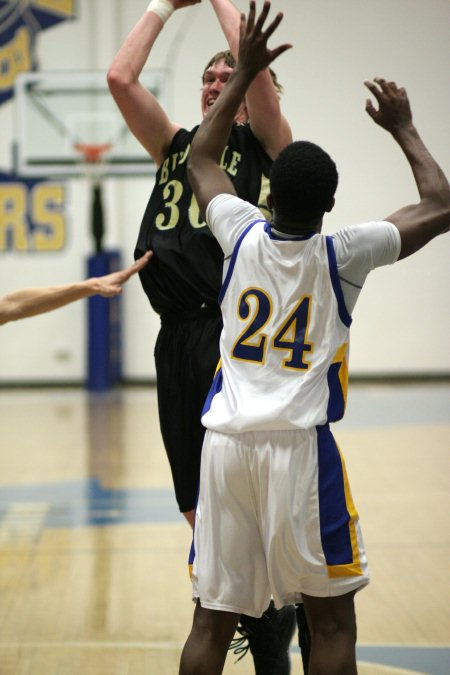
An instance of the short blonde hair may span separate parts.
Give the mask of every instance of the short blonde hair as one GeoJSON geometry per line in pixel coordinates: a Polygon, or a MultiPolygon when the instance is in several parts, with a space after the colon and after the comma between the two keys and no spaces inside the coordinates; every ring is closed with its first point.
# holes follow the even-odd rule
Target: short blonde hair
{"type": "MultiPolygon", "coordinates": [[[[236,61],[230,51],[226,50],[227,51],[221,51],[215,54],[209,61],[203,71],[202,76],[202,86],[205,82],[205,75],[208,69],[215,64],[222,60],[224,60],[227,66],[233,69],[236,65],[236,61]]],[[[269,70],[275,87],[279,98],[283,92],[283,87],[279,82],[276,74],[270,67],[269,70]]]]}

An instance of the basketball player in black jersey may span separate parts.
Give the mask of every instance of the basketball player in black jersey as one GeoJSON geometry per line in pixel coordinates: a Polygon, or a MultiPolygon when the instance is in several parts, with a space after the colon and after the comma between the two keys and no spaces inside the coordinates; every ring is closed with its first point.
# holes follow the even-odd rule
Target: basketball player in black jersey
{"type": "MultiPolygon", "coordinates": [[[[222,279],[223,257],[221,250],[201,217],[186,175],[187,155],[197,127],[188,131],[170,120],[156,99],[138,80],[156,39],[173,11],[196,4],[201,0],[152,0],[147,10],[126,38],[107,73],[109,88],[128,126],[158,167],[154,186],[141,224],[135,255],[139,257],[150,248],[153,252],[152,261],[139,276],[152,307],[161,316],[161,326],[155,348],[159,416],[162,436],[171,467],[176,497],[180,510],[193,527],[204,430],[200,421],[201,411],[219,359],[218,341],[221,328],[221,317],[217,301],[222,279]]],[[[238,195],[265,209],[269,173],[272,162],[282,148],[292,140],[290,125],[281,113],[277,87],[268,69],[259,74],[237,114],[231,135],[221,162],[233,182],[238,195]]],[[[290,673],[289,646],[295,623],[292,607],[277,613],[271,605],[263,619],[242,618],[240,632],[248,637],[257,675],[290,673]]],[[[222,90],[235,64],[232,54],[238,51],[240,13],[229,0],[210,0],[230,46],[230,51],[217,53],[208,64],[202,76],[201,111],[204,118],[222,90]]],[[[299,634],[304,664],[308,661],[309,636],[301,605],[298,610],[299,634]]]]}

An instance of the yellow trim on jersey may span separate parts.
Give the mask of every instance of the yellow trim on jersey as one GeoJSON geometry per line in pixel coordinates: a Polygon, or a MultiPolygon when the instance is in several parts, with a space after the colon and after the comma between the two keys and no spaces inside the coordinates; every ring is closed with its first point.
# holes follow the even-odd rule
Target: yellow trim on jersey
{"type": "Polygon", "coordinates": [[[353,562],[341,565],[328,565],[328,577],[333,578],[356,576],[362,576],[363,574],[361,567],[359,555],[359,549],[357,533],[355,525],[359,518],[352,496],[350,488],[344,459],[339,447],[336,443],[336,446],[340,456],[343,474],[344,484],[345,501],[350,518],[349,528],[353,562]]]}
{"type": "Polygon", "coordinates": [[[347,360],[348,342],[346,342],[339,347],[334,356],[333,363],[341,363],[341,367],[339,369],[339,379],[344,400],[345,407],[347,402],[348,386],[348,364],[347,360]]]}
{"type": "Polygon", "coordinates": [[[220,357],[215,371],[214,376],[215,377],[221,368],[222,366],[222,360],[220,357]]]}
{"type": "Polygon", "coordinates": [[[357,576],[363,576],[363,572],[358,561],[358,563],[356,563],[345,565],[337,565],[327,566],[329,578],[341,578],[357,576]]]}
{"type": "Polygon", "coordinates": [[[40,8],[45,11],[69,17],[73,16],[75,9],[75,4],[74,0],[31,0],[31,4],[39,9],[40,8]]]}

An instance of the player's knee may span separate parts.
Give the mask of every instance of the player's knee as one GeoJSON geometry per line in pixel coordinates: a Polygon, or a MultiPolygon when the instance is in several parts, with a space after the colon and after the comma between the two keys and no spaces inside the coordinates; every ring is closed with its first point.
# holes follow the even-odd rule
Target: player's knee
{"type": "Polygon", "coordinates": [[[311,635],[313,641],[345,640],[348,644],[355,643],[357,635],[356,620],[353,598],[354,593],[350,593],[345,595],[331,598],[305,598],[308,616],[308,623],[311,635]]]}
{"type": "Polygon", "coordinates": [[[226,612],[222,612],[213,610],[205,609],[198,603],[197,607],[194,614],[193,629],[197,637],[203,641],[208,641],[218,645],[223,643],[228,646],[238,621],[239,616],[226,612]]]}
{"type": "Polygon", "coordinates": [[[354,613],[345,616],[325,615],[314,622],[314,625],[310,627],[313,641],[329,642],[344,641],[350,644],[355,644],[357,637],[356,619],[354,613]]]}

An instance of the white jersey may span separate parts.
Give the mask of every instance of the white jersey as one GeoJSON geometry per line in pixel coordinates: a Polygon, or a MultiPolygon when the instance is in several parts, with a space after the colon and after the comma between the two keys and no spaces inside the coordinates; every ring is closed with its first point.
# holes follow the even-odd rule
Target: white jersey
{"type": "MultiPolygon", "coordinates": [[[[350,317],[340,282],[333,237],[318,234],[288,237],[274,231],[255,207],[231,195],[219,195],[208,205],[207,221],[222,247],[227,263],[220,299],[224,323],[220,343],[221,361],[203,411],[202,422],[206,428],[225,433],[262,430],[306,429],[340,419],[344,413],[346,403],[350,317]]],[[[397,259],[400,245],[398,231],[389,223],[376,223],[391,231],[392,245],[386,248],[386,236],[379,238],[383,259],[377,261],[377,251],[363,252],[367,271],[359,273],[357,284],[352,282],[348,264],[345,281],[353,288],[361,285],[371,268],[397,259]]],[[[347,250],[347,259],[354,259],[354,251],[341,233],[338,246],[347,250]]]]}

